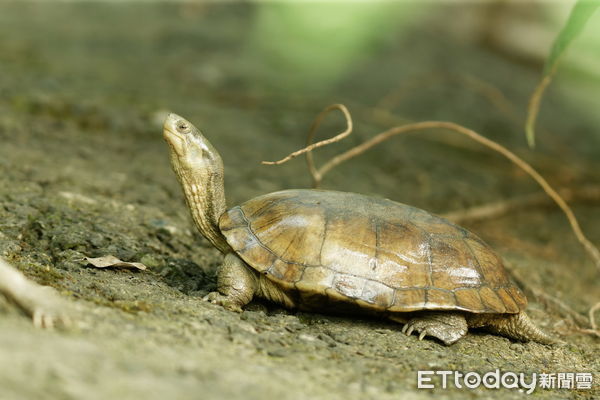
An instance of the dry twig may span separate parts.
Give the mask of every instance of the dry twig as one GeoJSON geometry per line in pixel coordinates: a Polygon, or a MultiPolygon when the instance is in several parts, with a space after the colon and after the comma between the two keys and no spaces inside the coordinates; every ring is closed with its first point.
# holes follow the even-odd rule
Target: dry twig
{"type": "Polygon", "coordinates": [[[580,329],[580,332],[588,334],[591,334],[600,337],[600,330],[597,325],[595,319],[595,312],[596,312],[600,310],[600,301],[590,308],[589,313],[589,319],[591,327],[591,329],[580,329]]]}
{"type": "Polygon", "coordinates": [[[347,136],[352,132],[352,120],[349,112],[343,104],[333,104],[324,109],[315,119],[312,124],[308,134],[307,143],[306,147],[290,154],[284,158],[277,161],[262,161],[262,164],[269,165],[280,165],[300,155],[311,151],[316,148],[324,146],[341,140],[347,136]],[[313,144],[311,143],[315,132],[326,115],[330,112],[336,109],[340,110],[345,116],[347,124],[347,128],[339,134],[331,138],[313,144]]]}
{"type": "Polygon", "coordinates": [[[276,161],[262,161],[262,164],[269,165],[280,165],[302,154],[306,153],[306,158],[309,170],[313,180],[313,186],[318,187],[322,178],[322,174],[315,168],[312,154],[312,150],[341,140],[348,136],[353,130],[353,124],[351,116],[347,108],[342,104],[333,104],[324,109],[314,120],[309,130],[307,137],[307,147],[292,153],[280,160],[276,161]],[[345,130],[339,134],[329,139],[326,139],[313,144],[312,142],[315,133],[325,116],[330,112],[337,109],[341,111],[344,115],[347,126],[345,130]]]}
{"type": "Polygon", "coordinates": [[[599,309],[600,311],[600,301],[590,308],[589,313],[590,324],[593,330],[598,330],[598,328],[595,321],[595,317],[594,315],[599,309]]]}

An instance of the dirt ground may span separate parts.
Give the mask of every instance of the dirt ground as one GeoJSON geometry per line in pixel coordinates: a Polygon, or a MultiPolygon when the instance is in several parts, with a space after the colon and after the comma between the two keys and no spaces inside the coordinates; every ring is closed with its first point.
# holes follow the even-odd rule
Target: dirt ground
{"type": "MultiPolygon", "coordinates": [[[[599,298],[598,271],[576,241],[563,214],[552,204],[520,209],[498,217],[463,224],[498,250],[516,276],[525,283],[530,302],[528,313],[540,327],[566,341],[562,347],[518,342],[476,330],[452,347],[403,335],[397,324],[380,320],[290,312],[264,302],[253,302],[240,315],[200,300],[215,287],[215,273],[222,256],[195,231],[170,165],[160,123],[167,110],[181,114],[196,124],[220,151],[225,164],[227,197],[230,205],[276,190],[311,186],[304,162],[299,159],[279,167],[261,165],[259,161],[277,159],[303,146],[310,121],[325,106],[334,102],[346,103],[355,117],[356,133],[345,142],[316,153],[319,162],[393,125],[389,113],[406,120],[448,120],[466,125],[512,149],[532,163],[556,187],[575,189],[600,184],[599,116],[584,112],[569,94],[568,82],[558,82],[544,103],[538,149],[527,150],[520,125],[457,76],[473,76],[503,91],[521,119],[528,95],[539,77],[539,68],[514,62],[481,44],[462,40],[445,29],[439,17],[432,16],[433,30],[417,25],[354,63],[331,86],[289,88],[281,71],[264,64],[243,41],[257,13],[249,6],[130,5],[8,2],[0,4],[0,254],[34,281],[54,287],[70,305],[77,324],[70,330],[39,331],[9,304],[0,302],[0,399],[278,399],[521,398],[519,390],[417,389],[417,370],[504,371],[529,373],[593,372],[593,390],[536,389],[533,398],[592,398],[599,395],[600,349],[598,338],[576,332],[572,317],[531,292],[540,291],[584,315],[599,298]],[[82,258],[109,255],[148,265],[146,272],[87,267],[82,258]],[[433,85],[412,85],[429,74],[435,76],[433,85]]],[[[440,214],[541,191],[537,184],[506,160],[448,132],[429,132],[395,139],[331,171],[322,187],[387,197],[440,214]]],[[[591,241],[600,246],[600,198],[583,197],[573,201],[574,210],[591,241]]],[[[344,128],[340,118],[332,116],[320,134],[330,135],[344,128]]],[[[460,15],[460,9],[449,8],[440,15],[460,15]]]]}

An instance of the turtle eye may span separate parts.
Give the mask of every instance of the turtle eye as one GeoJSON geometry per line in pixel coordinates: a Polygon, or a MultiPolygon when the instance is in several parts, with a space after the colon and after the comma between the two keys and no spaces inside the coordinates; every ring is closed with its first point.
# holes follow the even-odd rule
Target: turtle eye
{"type": "Polygon", "coordinates": [[[179,133],[188,133],[190,128],[190,126],[187,122],[183,121],[179,121],[181,122],[178,122],[176,127],[179,133]]]}

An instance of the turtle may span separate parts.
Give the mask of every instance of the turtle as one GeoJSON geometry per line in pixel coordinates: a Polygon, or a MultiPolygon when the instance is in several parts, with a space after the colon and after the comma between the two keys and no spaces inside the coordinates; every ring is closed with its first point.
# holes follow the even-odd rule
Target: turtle
{"type": "Polygon", "coordinates": [[[164,122],[163,136],[169,146],[171,163],[180,183],[193,220],[200,233],[225,256],[217,275],[217,291],[210,293],[203,299],[238,312],[256,296],[293,310],[328,313],[334,312],[355,315],[376,315],[404,324],[402,332],[408,335],[418,332],[419,338],[432,337],[447,345],[453,344],[467,334],[468,328],[481,328],[517,340],[552,344],[558,342],[534,324],[524,311],[527,304],[526,296],[510,278],[499,256],[479,237],[465,229],[427,211],[397,202],[355,193],[313,189],[290,189],[263,195],[230,208],[226,208],[223,162],[218,152],[196,127],[185,119],[171,112],[164,122]]]}

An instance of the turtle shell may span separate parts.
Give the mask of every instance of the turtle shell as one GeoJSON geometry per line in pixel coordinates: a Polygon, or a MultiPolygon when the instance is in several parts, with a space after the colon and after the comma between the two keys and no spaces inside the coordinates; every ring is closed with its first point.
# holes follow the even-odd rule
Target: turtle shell
{"type": "Polygon", "coordinates": [[[230,209],[223,214],[219,222],[220,229],[231,247],[248,265],[263,274],[286,290],[297,291],[303,303],[330,301],[335,302],[351,302],[375,311],[404,312],[423,310],[460,310],[476,313],[516,313],[525,308],[527,301],[520,289],[510,280],[499,257],[479,238],[465,229],[423,210],[388,200],[351,193],[317,190],[286,190],[258,197],[230,209]]]}

